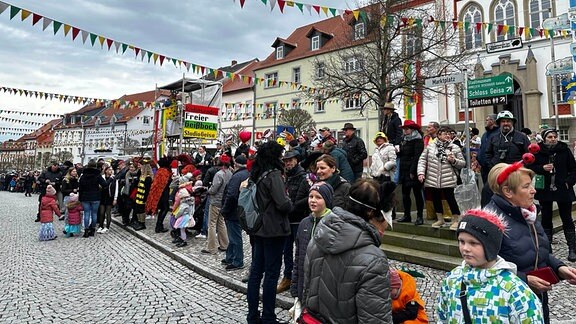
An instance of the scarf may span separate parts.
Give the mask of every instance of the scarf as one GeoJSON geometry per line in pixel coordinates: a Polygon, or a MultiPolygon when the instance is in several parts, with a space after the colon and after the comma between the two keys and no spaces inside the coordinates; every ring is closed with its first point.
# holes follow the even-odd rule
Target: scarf
{"type": "Polygon", "coordinates": [[[447,161],[447,157],[446,150],[449,144],[449,142],[448,141],[444,142],[440,141],[437,141],[436,144],[437,149],[437,153],[436,155],[441,162],[442,163],[446,163],[447,161]]]}
{"type": "Polygon", "coordinates": [[[411,134],[407,135],[404,135],[403,141],[410,141],[416,139],[422,139],[422,135],[416,130],[412,130],[411,134]]]}
{"type": "Polygon", "coordinates": [[[166,187],[170,182],[172,178],[172,172],[168,169],[164,168],[160,168],[157,172],[152,183],[146,203],[146,207],[145,210],[150,214],[154,214],[162,197],[162,195],[166,187]]]}
{"type": "Polygon", "coordinates": [[[535,205],[533,203],[528,209],[522,208],[521,209],[522,216],[523,216],[527,223],[531,225],[535,223],[537,214],[537,210],[535,205]]]}

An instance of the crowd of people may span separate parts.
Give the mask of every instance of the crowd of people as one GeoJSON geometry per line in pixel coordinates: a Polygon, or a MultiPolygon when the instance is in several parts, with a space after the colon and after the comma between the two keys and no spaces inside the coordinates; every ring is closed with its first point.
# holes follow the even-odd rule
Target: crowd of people
{"type": "Polygon", "coordinates": [[[230,271],[244,268],[243,234],[237,209],[239,194],[248,181],[256,184],[256,202],[262,215],[262,226],[249,236],[251,261],[247,282],[248,323],[276,323],[275,305],[277,292],[289,291],[295,301],[291,314],[305,322],[314,318],[331,323],[428,323],[424,303],[418,293],[415,280],[409,274],[389,267],[386,255],[380,248],[383,235],[396,222],[411,223],[412,194],[416,203],[416,226],[424,225],[425,201],[430,200],[436,221],[430,226],[437,228],[445,226],[444,214],[449,211],[451,216],[450,229],[454,230],[463,259],[462,265],[450,272],[442,283],[437,309],[440,322],[466,322],[466,318],[488,322],[534,323],[549,322],[548,292],[556,282],[554,278],[576,284],[576,270],[556,258],[552,252],[552,203],[557,202],[569,250],[568,261],[576,261],[575,237],[571,209],[576,181],[576,164],[573,154],[566,144],[558,141],[558,130],[543,129],[540,142],[532,144],[526,135],[514,129],[515,118],[507,111],[486,118],[486,131],[481,138],[477,129],[472,131],[469,152],[454,130],[431,122],[423,133],[421,126],[408,119],[401,123],[392,103],[384,107],[384,123],[373,139],[373,155],[368,159],[368,149],[351,122],[343,126],[344,139],[338,140],[328,127],[300,134],[292,141],[268,139],[250,147],[250,132],[240,132],[240,144],[234,151],[230,140],[211,153],[203,146],[194,153],[152,160],[148,155],[124,161],[91,160],[84,166],[53,163],[32,181],[40,193],[37,219],[41,224],[39,239],[46,240],[57,238],[52,223],[54,213],[65,222],[64,234],[68,237],[81,234],[86,238],[108,231],[113,208],[121,215],[123,225],[138,231],[145,228],[147,218],[156,218],[155,233],[169,233],[177,247],[185,246],[189,237],[206,238],[206,243],[201,252],[210,256],[225,250],[223,266],[230,271]],[[465,154],[472,156],[472,166],[484,181],[482,210],[460,210],[453,191],[461,182],[459,171],[466,166],[465,154]],[[402,186],[403,215],[396,220],[394,193],[397,185],[402,186]],[[535,197],[541,206],[542,221],[538,221],[535,197]],[[370,177],[363,175],[367,158],[370,177]],[[258,307],[262,289],[262,311],[258,307]]]}

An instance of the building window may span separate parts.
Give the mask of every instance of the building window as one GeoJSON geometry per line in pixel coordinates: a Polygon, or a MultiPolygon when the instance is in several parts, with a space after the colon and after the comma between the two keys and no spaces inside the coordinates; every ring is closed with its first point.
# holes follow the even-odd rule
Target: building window
{"type": "Polygon", "coordinates": [[[317,97],[314,101],[314,112],[317,113],[321,113],[325,112],[325,101],[323,98],[319,97],[317,97]]]}
{"type": "Polygon", "coordinates": [[[292,79],[294,83],[301,83],[301,72],[300,67],[297,67],[292,69],[292,79]]]}
{"type": "Polygon", "coordinates": [[[409,57],[415,56],[422,52],[422,28],[411,28],[406,30],[405,38],[406,44],[406,55],[409,57]]]}
{"type": "Polygon", "coordinates": [[[277,111],[277,102],[271,102],[263,104],[265,109],[264,112],[270,118],[274,118],[277,111]]]}
{"type": "MultiPolygon", "coordinates": [[[[552,95],[551,97],[554,98],[554,94],[556,95],[557,102],[560,103],[565,103],[566,101],[566,97],[565,99],[566,93],[566,89],[561,80],[557,79],[556,80],[556,89],[552,91],[556,91],[552,95]]],[[[553,104],[555,103],[553,102],[552,102],[553,104]]]]}
{"type": "Polygon", "coordinates": [[[325,65],[323,62],[319,62],[316,66],[316,71],[315,76],[316,74],[316,79],[320,79],[324,78],[325,74],[325,65]]]}
{"type": "Polygon", "coordinates": [[[296,98],[295,98],[291,100],[290,109],[300,109],[301,107],[300,108],[301,102],[300,104],[300,99],[296,98]]]}
{"type": "Polygon", "coordinates": [[[540,28],[542,23],[546,19],[550,17],[551,0],[530,0],[529,4],[530,26],[533,28],[540,28]]]}
{"type": "Polygon", "coordinates": [[[150,117],[148,116],[143,116],[143,124],[145,125],[149,125],[150,121],[150,117]]]}
{"type": "Polygon", "coordinates": [[[349,57],[351,58],[346,59],[345,64],[345,72],[347,73],[351,73],[359,71],[361,68],[360,60],[358,58],[354,57],[349,57]]]}
{"type": "Polygon", "coordinates": [[[482,28],[476,29],[477,23],[482,23],[482,16],[480,11],[476,5],[470,5],[465,12],[464,18],[464,22],[469,24],[470,28],[466,29],[464,33],[465,33],[465,49],[469,50],[471,49],[478,48],[482,46],[482,28]]]}
{"type": "Polygon", "coordinates": [[[312,51],[317,50],[320,48],[320,37],[318,34],[317,36],[313,36],[311,40],[311,49],[312,51]]]}
{"type": "Polygon", "coordinates": [[[277,60],[280,59],[284,58],[284,54],[283,52],[284,46],[278,46],[276,49],[276,58],[277,60]]]}
{"type": "Polygon", "coordinates": [[[265,88],[268,88],[277,87],[278,73],[276,72],[272,72],[274,73],[269,73],[265,74],[265,79],[266,85],[265,83],[265,88]]]}
{"type": "Polygon", "coordinates": [[[69,123],[74,124],[76,123],[76,119],[75,116],[71,116],[71,122],[69,123]]]}
{"type": "Polygon", "coordinates": [[[558,132],[558,140],[564,142],[569,142],[569,128],[560,128],[558,132]]]}
{"type": "Polygon", "coordinates": [[[364,23],[360,22],[354,26],[354,40],[359,40],[364,38],[365,36],[365,27],[364,23]]]}
{"type": "MultiPolygon", "coordinates": [[[[495,21],[495,26],[501,25],[516,26],[514,12],[515,10],[513,2],[509,0],[499,0],[495,7],[494,13],[495,21]]],[[[508,33],[504,34],[500,29],[500,33],[498,34],[500,28],[495,28],[494,32],[496,36],[496,41],[501,41],[505,40],[509,38],[514,38],[516,35],[508,33]]]]}
{"type": "Polygon", "coordinates": [[[361,96],[359,93],[355,93],[346,97],[344,103],[344,105],[343,110],[360,109],[361,107],[361,96]]]}

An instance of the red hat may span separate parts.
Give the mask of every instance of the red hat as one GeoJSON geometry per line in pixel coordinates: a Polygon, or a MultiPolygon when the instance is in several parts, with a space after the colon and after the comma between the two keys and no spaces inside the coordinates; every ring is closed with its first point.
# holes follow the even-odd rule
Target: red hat
{"type": "Polygon", "coordinates": [[[193,174],[193,177],[195,177],[199,176],[202,172],[198,169],[197,168],[194,172],[193,170],[192,176],[193,174]]]}
{"type": "Polygon", "coordinates": [[[246,142],[250,140],[251,136],[251,132],[247,131],[242,131],[239,133],[239,137],[241,141],[245,143],[246,142]]]}
{"type": "Polygon", "coordinates": [[[225,164],[229,164],[231,160],[231,159],[227,154],[223,154],[219,156],[221,157],[219,158],[221,163],[225,164]]]}
{"type": "Polygon", "coordinates": [[[403,126],[402,124],[401,128],[409,128],[417,130],[420,130],[421,128],[422,127],[413,121],[411,120],[405,120],[403,126]]]}

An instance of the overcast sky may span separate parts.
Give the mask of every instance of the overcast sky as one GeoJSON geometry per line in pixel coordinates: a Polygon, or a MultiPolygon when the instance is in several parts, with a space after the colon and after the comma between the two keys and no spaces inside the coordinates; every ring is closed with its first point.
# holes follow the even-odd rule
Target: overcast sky
{"type": "MultiPolygon", "coordinates": [[[[7,3],[86,31],[174,58],[214,68],[229,65],[232,60],[240,62],[254,58],[263,59],[272,52],[271,45],[276,37],[287,37],[296,27],[327,18],[324,14],[319,16],[312,10],[312,16],[305,9],[303,14],[295,7],[286,7],[282,15],[277,7],[272,11],[259,0],[246,0],[243,10],[239,4],[240,0],[196,0],[192,1],[172,0],[124,0],[2,0],[7,3]]],[[[133,51],[129,50],[123,55],[116,54],[113,45],[111,51],[101,49],[97,40],[93,48],[88,40],[83,46],[80,34],[73,43],[70,32],[65,39],[62,28],[54,37],[52,25],[42,32],[42,20],[32,27],[32,15],[22,22],[19,14],[10,21],[10,8],[0,14],[0,86],[79,96],[112,99],[128,94],[153,90],[156,84],[161,86],[179,79],[185,71],[175,67],[171,62],[164,62],[163,67],[134,58],[133,51]]],[[[30,112],[65,113],[79,109],[81,105],[61,103],[57,101],[35,99],[0,93],[0,110],[13,110],[30,112]]],[[[301,0],[304,3],[342,9],[356,8],[355,0],[301,0]]],[[[28,128],[32,126],[14,124],[0,119],[0,127],[28,128]]],[[[0,117],[31,120],[31,118],[1,113],[0,117]]],[[[0,141],[18,136],[0,135],[0,141]]],[[[35,121],[46,121],[50,118],[36,118],[35,121]]]]}

